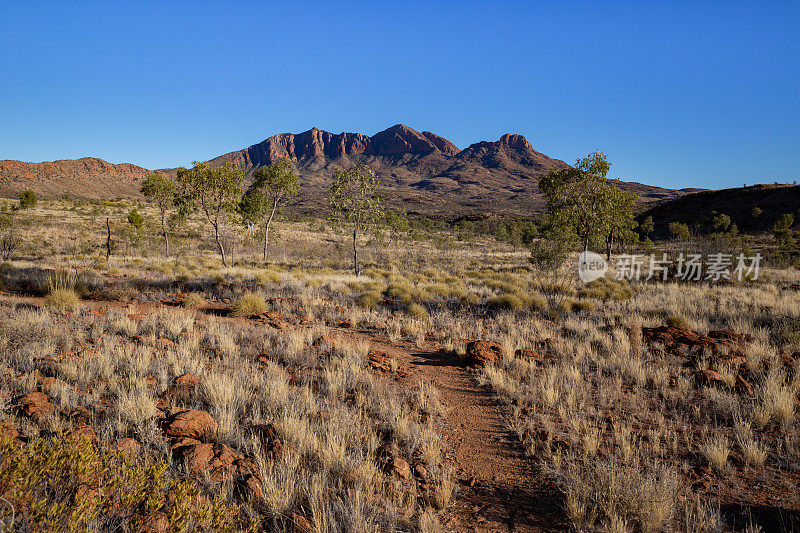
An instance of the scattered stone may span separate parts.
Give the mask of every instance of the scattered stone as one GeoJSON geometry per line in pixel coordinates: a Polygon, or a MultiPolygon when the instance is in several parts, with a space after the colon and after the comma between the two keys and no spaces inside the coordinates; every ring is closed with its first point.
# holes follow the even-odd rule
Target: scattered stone
{"type": "Polygon", "coordinates": [[[87,425],[75,429],[69,432],[66,436],[66,438],[72,441],[79,441],[84,439],[93,444],[97,442],[97,436],[93,428],[87,425]]]}
{"type": "Polygon", "coordinates": [[[481,367],[487,364],[495,364],[499,363],[502,357],[502,350],[499,344],[493,342],[478,340],[480,341],[472,341],[467,344],[466,351],[466,363],[470,366],[477,366],[481,367]]]}
{"type": "Polygon", "coordinates": [[[517,349],[514,354],[515,357],[518,358],[536,362],[539,363],[543,360],[541,356],[538,352],[528,349],[517,349]]]}
{"type": "Polygon", "coordinates": [[[123,455],[128,458],[131,459],[137,456],[141,448],[141,444],[134,439],[130,438],[122,438],[115,442],[113,446],[123,455]]]}
{"type": "Polygon", "coordinates": [[[703,385],[725,387],[727,384],[725,380],[722,375],[718,372],[711,370],[700,370],[695,373],[695,377],[699,384],[703,385]]]}
{"type": "Polygon", "coordinates": [[[236,469],[236,463],[242,459],[241,454],[224,444],[220,443],[200,443],[189,447],[181,448],[182,456],[186,463],[190,474],[198,476],[207,476],[215,482],[220,482],[227,476],[232,476],[236,469]]]}
{"type": "Polygon", "coordinates": [[[755,395],[752,387],[741,375],[737,375],[735,385],[734,387],[737,392],[744,394],[751,397],[755,395]]]}
{"type": "Polygon", "coordinates": [[[168,437],[175,438],[187,437],[203,441],[212,435],[217,429],[218,425],[213,419],[210,414],[205,411],[192,409],[187,409],[163,418],[160,422],[161,429],[168,437]]]}
{"type": "Polygon", "coordinates": [[[726,360],[733,358],[746,358],[746,346],[752,339],[750,335],[737,333],[729,330],[719,331],[711,331],[705,336],[693,330],[669,326],[663,326],[652,328],[642,328],[644,341],[649,344],[662,344],[670,354],[685,357],[690,357],[701,354],[707,350],[717,357],[726,360]]]}
{"type": "Polygon", "coordinates": [[[306,518],[298,513],[294,512],[289,516],[289,522],[291,525],[291,529],[292,533],[313,533],[315,529],[312,523],[306,518]]]}
{"type": "Polygon", "coordinates": [[[40,392],[31,392],[21,397],[16,404],[16,408],[20,414],[31,418],[37,422],[54,411],[56,407],[51,403],[50,398],[47,394],[40,392]]]}
{"type": "Polygon", "coordinates": [[[411,469],[407,461],[399,456],[397,456],[392,459],[390,466],[391,472],[396,474],[403,479],[409,479],[411,476],[411,469]]]}

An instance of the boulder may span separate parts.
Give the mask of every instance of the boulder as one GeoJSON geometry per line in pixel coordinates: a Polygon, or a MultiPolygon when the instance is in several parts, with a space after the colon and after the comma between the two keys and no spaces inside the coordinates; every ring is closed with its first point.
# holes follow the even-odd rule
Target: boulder
{"type": "Polygon", "coordinates": [[[217,429],[218,425],[213,419],[210,414],[205,411],[192,409],[186,409],[178,412],[164,418],[160,422],[161,428],[165,435],[172,438],[187,438],[196,439],[202,441],[207,440],[217,429]]]}
{"type": "Polygon", "coordinates": [[[496,364],[500,362],[502,358],[502,350],[499,344],[493,342],[478,340],[480,341],[472,341],[467,344],[466,351],[466,363],[471,366],[477,366],[481,367],[487,364],[496,364]]]}

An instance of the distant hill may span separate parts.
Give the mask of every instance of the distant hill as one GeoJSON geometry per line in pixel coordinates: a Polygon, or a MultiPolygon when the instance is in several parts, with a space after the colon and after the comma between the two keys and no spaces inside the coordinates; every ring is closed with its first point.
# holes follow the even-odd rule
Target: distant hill
{"type": "Polygon", "coordinates": [[[60,197],[64,195],[80,199],[98,199],[138,197],[140,184],[150,170],[131,164],[112,164],[100,159],[88,157],[75,160],[59,160],[51,162],[32,163],[10,160],[0,160],[0,196],[15,197],[23,190],[30,189],[45,197],[60,197]]]}
{"type": "MultiPolygon", "coordinates": [[[[539,178],[553,168],[567,168],[567,163],[538,152],[523,135],[506,134],[496,141],[484,141],[473,144],[462,150],[445,138],[427,131],[421,132],[399,124],[371,136],[358,133],[331,133],[315,128],[299,134],[284,133],[273,136],[255,145],[213,158],[208,162],[213,166],[231,163],[238,164],[249,178],[256,168],[273,163],[283,157],[288,157],[301,177],[301,193],[296,206],[304,212],[318,212],[327,206],[327,193],[335,170],[358,164],[368,165],[380,177],[387,203],[392,206],[403,206],[411,213],[448,217],[487,213],[527,215],[544,210],[544,200],[538,186],[539,178]]],[[[52,197],[68,194],[75,198],[139,197],[139,186],[149,170],[130,164],[111,164],[99,159],[86,158],[42,163],[0,161],[0,195],[14,196],[28,187],[42,195],[52,197]]],[[[636,192],[642,204],[680,197],[684,192],[631,182],[621,182],[622,188],[636,192]]],[[[163,171],[174,173],[174,168],[163,171]]]]}
{"type": "Polygon", "coordinates": [[[639,221],[651,215],[654,221],[653,238],[665,238],[669,236],[668,224],[675,221],[686,223],[692,228],[702,228],[713,216],[713,212],[727,214],[737,226],[740,232],[749,233],[757,233],[771,230],[780,214],[793,213],[796,219],[800,221],[800,185],[756,185],[748,187],[704,191],[692,193],[655,205],[639,215],[639,221]],[[763,212],[758,216],[753,216],[754,207],[759,209],[763,212]]]}

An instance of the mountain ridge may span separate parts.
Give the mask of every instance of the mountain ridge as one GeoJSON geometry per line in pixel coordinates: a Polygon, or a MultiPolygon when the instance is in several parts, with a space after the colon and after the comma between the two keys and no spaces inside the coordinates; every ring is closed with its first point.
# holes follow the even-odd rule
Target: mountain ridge
{"type": "MultiPolygon", "coordinates": [[[[401,123],[370,136],[351,132],[333,133],[314,127],[302,133],[279,133],[248,147],[223,154],[207,161],[213,166],[232,163],[240,167],[249,180],[256,168],[271,164],[284,157],[289,158],[301,179],[301,193],[296,205],[301,211],[312,213],[325,209],[327,192],[336,170],[356,164],[367,165],[380,177],[388,205],[406,208],[409,212],[430,215],[460,215],[490,211],[514,214],[528,214],[544,209],[544,200],[538,188],[538,179],[552,168],[568,168],[567,163],[538,152],[523,135],[506,133],[496,141],[480,141],[461,149],[447,139],[429,131],[418,131],[401,123]]],[[[113,164],[95,158],[37,163],[0,160],[0,194],[10,196],[28,187],[45,196],[69,195],[78,198],[140,197],[139,185],[150,170],[129,163],[113,164]]],[[[620,182],[621,187],[636,192],[643,203],[679,197],[683,192],[632,182],[620,182]]],[[[159,170],[174,174],[177,168],[159,170]]]]}

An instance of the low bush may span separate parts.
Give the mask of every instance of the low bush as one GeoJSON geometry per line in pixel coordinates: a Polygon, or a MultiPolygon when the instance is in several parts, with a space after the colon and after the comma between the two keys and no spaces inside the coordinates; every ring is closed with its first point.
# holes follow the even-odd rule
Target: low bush
{"type": "Polygon", "coordinates": [[[232,304],[230,310],[230,316],[240,318],[246,318],[261,314],[269,311],[269,306],[261,295],[249,292],[243,295],[232,304]]]}

